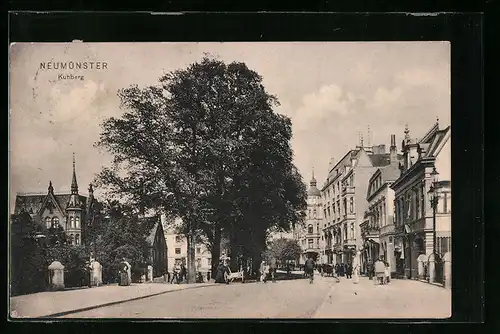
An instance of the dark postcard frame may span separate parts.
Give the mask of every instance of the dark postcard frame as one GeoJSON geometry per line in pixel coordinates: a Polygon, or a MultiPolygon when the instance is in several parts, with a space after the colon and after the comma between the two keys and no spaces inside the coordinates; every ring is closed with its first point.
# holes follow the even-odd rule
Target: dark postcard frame
{"type": "MultiPolygon", "coordinates": [[[[452,159],[453,201],[452,205],[453,293],[452,297],[453,317],[442,321],[428,320],[424,322],[484,322],[484,192],[483,56],[482,31],[484,22],[482,13],[448,13],[430,14],[384,13],[203,13],[164,14],[111,12],[68,12],[48,13],[10,12],[9,17],[9,42],[70,42],[76,39],[86,42],[223,41],[411,41],[444,40],[451,41],[452,99],[452,159]]],[[[88,320],[89,324],[72,326],[92,332],[102,325],[111,330],[117,325],[100,319],[98,324],[88,320]]],[[[368,322],[366,320],[333,320],[328,323],[368,322]]],[[[422,322],[416,319],[402,320],[389,320],[392,323],[422,322]]],[[[375,319],[369,322],[388,323],[386,319],[375,319]]],[[[308,329],[299,325],[295,330],[308,329]]],[[[6,241],[7,223],[3,235],[6,241]]],[[[209,321],[203,320],[200,329],[209,321]]],[[[297,319],[293,322],[311,322],[297,319]]],[[[282,322],[276,319],[268,322],[282,322]]],[[[269,321],[255,320],[261,323],[269,321]]],[[[135,322],[143,321],[129,319],[135,322]]]]}

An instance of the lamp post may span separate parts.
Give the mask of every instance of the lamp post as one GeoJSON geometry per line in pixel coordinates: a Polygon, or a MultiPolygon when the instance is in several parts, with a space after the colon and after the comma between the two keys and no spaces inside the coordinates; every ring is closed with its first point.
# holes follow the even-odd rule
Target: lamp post
{"type": "Polygon", "coordinates": [[[438,188],[438,177],[439,173],[437,171],[435,167],[434,167],[432,172],[431,173],[431,180],[432,182],[430,188],[428,192],[430,203],[433,210],[433,253],[435,257],[437,255],[436,250],[436,215],[437,207],[439,199],[438,188]]]}

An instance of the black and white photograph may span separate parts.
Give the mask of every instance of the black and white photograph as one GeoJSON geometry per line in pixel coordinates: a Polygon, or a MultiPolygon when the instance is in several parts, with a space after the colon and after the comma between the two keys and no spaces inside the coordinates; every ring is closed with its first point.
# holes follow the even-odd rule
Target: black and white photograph
{"type": "Polygon", "coordinates": [[[12,43],[10,47],[9,104],[9,290],[11,319],[310,319],[444,319],[452,317],[451,126],[451,47],[448,41],[348,42],[151,42],[93,43],[76,40],[65,43],[12,43]]]}

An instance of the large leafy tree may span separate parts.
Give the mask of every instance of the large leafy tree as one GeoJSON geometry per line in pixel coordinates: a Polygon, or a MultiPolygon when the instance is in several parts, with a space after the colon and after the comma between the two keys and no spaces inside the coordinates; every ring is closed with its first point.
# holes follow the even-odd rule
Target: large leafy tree
{"type": "Polygon", "coordinates": [[[147,251],[146,237],[153,227],[156,222],[156,218],[139,218],[138,213],[128,206],[120,204],[117,200],[103,204],[101,210],[94,220],[93,225],[89,227],[87,246],[93,257],[97,259],[103,267],[103,280],[107,282],[113,281],[117,278],[118,266],[123,258],[127,259],[134,268],[140,268],[146,266],[146,249],[147,251]]]}
{"type": "Polygon", "coordinates": [[[38,234],[43,234],[44,230],[40,224],[33,220],[27,212],[12,215],[10,229],[10,264],[9,268],[11,292],[14,295],[43,291],[46,287],[47,263],[39,239],[36,238],[38,234]]]}
{"type": "Polygon", "coordinates": [[[265,258],[269,259],[273,257],[280,261],[284,262],[298,259],[301,253],[301,248],[296,239],[279,238],[274,240],[269,243],[268,248],[265,252],[265,258]]]}
{"type": "MultiPolygon", "coordinates": [[[[242,253],[235,247],[240,244],[248,253],[256,252],[254,244],[261,248],[265,243],[265,232],[270,225],[277,224],[285,228],[293,221],[301,220],[300,212],[305,206],[305,188],[292,162],[290,119],[272,112],[278,100],[266,92],[262,82],[262,77],[241,62],[227,63],[206,57],[199,62],[162,76],[158,85],[141,89],[135,86],[121,90],[119,95],[126,110],[121,118],[111,118],[105,121],[98,145],[106,149],[114,155],[114,166],[102,170],[97,181],[107,188],[109,195],[117,195],[142,208],[159,210],[182,218],[182,229],[191,245],[197,232],[202,234],[212,252],[213,266],[219,257],[222,233],[229,236],[233,254],[242,253]]],[[[192,278],[194,267],[194,249],[188,246],[189,270],[192,278]]]]}

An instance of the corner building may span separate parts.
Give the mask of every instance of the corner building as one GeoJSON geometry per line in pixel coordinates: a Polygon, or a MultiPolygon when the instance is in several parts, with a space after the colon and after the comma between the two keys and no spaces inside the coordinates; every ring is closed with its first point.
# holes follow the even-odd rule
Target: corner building
{"type": "Polygon", "coordinates": [[[321,194],[325,219],[323,231],[323,239],[325,244],[324,253],[327,263],[331,264],[344,263],[351,263],[357,250],[362,250],[363,244],[360,225],[364,220],[364,215],[369,206],[366,197],[369,180],[377,168],[390,165],[390,154],[385,152],[385,144],[369,147],[364,147],[362,140],[360,145],[350,151],[334,165],[332,164],[327,179],[321,190],[321,194]]]}
{"type": "Polygon", "coordinates": [[[310,182],[307,194],[307,209],[305,226],[296,227],[294,231],[294,239],[298,240],[298,242],[302,250],[301,256],[298,263],[303,265],[308,257],[312,257],[314,261],[321,262],[322,245],[321,244],[321,233],[323,226],[322,204],[321,199],[321,193],[317,186],[317,182],[314,176],[314,171],[310,182]]]}
{"type": "Polygon", "coordinates": [[[417,259],[420,254],[431,255],[435,246],[437,252],[442,256],[451,249],[451,128],[440,129],[437,121],[420,140],[411,139],[409,128],[405,127],[405,136],[402,142],[403,162],[400,166],[400,176],[391,186],[395,193],[395,254],[397,261],[397,272],[399,276],[404,276],[408,278],[417,278],[417,259]],[[433,183],[432,174],[434,167],[439,174],[439,181],[437,185],[437,195],[439,199],[436,214],[436,246],[433,241],[433,212],[428,193],[433,183]]]}

